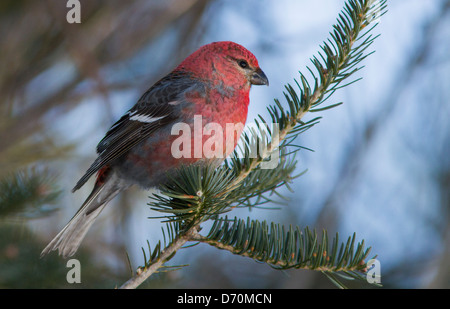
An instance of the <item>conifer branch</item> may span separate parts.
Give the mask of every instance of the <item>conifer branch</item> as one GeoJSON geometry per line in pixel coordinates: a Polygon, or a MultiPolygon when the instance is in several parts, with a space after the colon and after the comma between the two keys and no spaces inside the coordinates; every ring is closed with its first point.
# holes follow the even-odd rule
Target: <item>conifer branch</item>
{"type": "Polygon", "coordinates": [[[140,267],[137,272],[136,276],[131,278],[120,287],[120,289],[134,289],[141,285],[146,279],[163,267],[165,263],[171,259],[177,251],[183,247],[185,243],[193,239],[195,234],[197,234],[198,226],[193,226],[177,236],[167,247],[156,256],[152,256],[149,263],[145,262],[147,264],[143,267],[140,267]]]}
{"type": "Polygon", "coordinates": [[[56,209],[50,206],[55,203],[60,194],[55,185],[53,177],[46,172],[40,172],[33,168],[17,171],[6,176],[0,178],[0,218],[7,219],[14,219],[35,218],[47,215],[56,209]]]}
{"type": "Polygon", "coordinates": [[[302,230],[298,227],[292,227],[286,228],[282,225],[247,219],[247,223],[241,219],[228,220],[228,218],[219,218],[214,224],[206,237],[195,233],[192,240],[208,244],[217,248],[242,256],[248,257],[260,262],[263,262],[277,269],[303,269],[321,271],[327,273],[345,272],[347,274],[359,279],[363,278],[362,274],[366,267],[365,259],[369,256],[370,248],[364,248],[364,241],[355,245],[355,234],[348,238],[347,242],[339,244],[339,238],[338,233],[331,243],[325,230],[320,238],[316,232],[306,228],[302,230]]]}
{"type": "MultiPolygon", "coordinates": [[[[381,17],[385,12],[385,1],[370,0],[362,1],[351,0],[347,3],[343,13],[338,20],[338,24],[334,26],[334,32],[330,33],[334,41],[329,40],[321,46],[322,52],[318,52],[322,62],[315,56],[311,60],[318,72],[314,73],[308,66],[307,68],[315,81],[315,87],[311,88],[305,76],[300,72],[302,86],[295,80],[300,92],[300,97],[289,83],[286,87],[287,93],[283,93],[290,108],[287,112],[276,98],[276,106],[271,106],[268,110],[274,123],[280,124],[280,131],[278,136],[273,136],[270,142],[257,159],[252,161],[240,170],[227,189],[227,192],[236,188],[253,171],[279,147],[286,138],[297,130],[303,132],[302,128],[305,124],[301,121],[308,112],[316,112],[328,109],[341,104],[340,103],[322,108],[316,108],[323,103],[338,89],[353,83],[359,79],[350,82],[343,86],[339,85],[363,67],[355,68],[358,64],[370,54],[364,55],[363,53],[373,42],[378,36],[367,35],[376,25],[360,35],[361,31],[368,26],[373,19],[381,17]],[[360,44],[353,49],[354,44],[363,37],[367,38],[360,44]]],[[[262,116],[258,117],[266,124],[262,116]]],[[[308,130],[314,123],[306,128],[308,130]]]]}
{"type": "Polygon", "coordinates": [[[364,53],[377,37],[369,34],[375,26],[368,28],[371,23],[386,12],[386,0],[348,0],[331,33],[331,38],[324,42],[319,53],[311,59],[315,70],[307,67],[314,81],[312,88],[305,76],[300,72],[300,83],[295,80],[298,92],[289,84],[285,86],[286,109],[277,98],[274,105],[268,107],[271,123],[276,124],[280,130],[274,131],[269,129],[268,122],[261,116],[256,121],[257,129],[244,132],[241,139],[243,145],[221,167],[205,166],[191,166],[181,168],[176,176],[160,188],[160,193],[154,195],[149,205],[152,209],[162,213],[168,225],[169,242],[160,251],[160,243],[153,251],[149,249],[150,259],[144,254],[145,265],[140,269],[140,273],[121,287],[136,287],[160,268],[188,241],[204,242],[218,248],[265,262],[275,268],[301,268],[322,271],[335,283],[342,286],[336,275],[342,272],[351,277],[361,279],[366,266],[365,260],[371,248],[365,250],[363,241],[354,248],[355,235],[349,238],[346,244],[338,245],[338,234],[329,247],[327,232],[323,231],[322,240],[318,243],[317,234],[306,229],[302,232],[298,227],[294,229],[263,222],[222,219],[218,217],[238,206],[257,206],[271,200],[269,196],[281,186],[285,186],[297,176],[291,176],[296,168],[295,152],[303,147],[292,144],[295,138],[318,123],[319,117],[306,122],[302,120],[308,112],[317,112],[336,107],[342,103],[320,107],[335,91],[354,83],[360,79],[348,80],[354,73],[360,70],[359,63],[372,53],[364,53]],[[202,222],[213,219],[214,225],[206,237],[198,233],[202,222]],[[278,154],[278,164],[269,170],[260,166],[274,154],[278,154]],[[260,144],[267,146],[254,156],[254,149],[261,150],[260,144]]]}

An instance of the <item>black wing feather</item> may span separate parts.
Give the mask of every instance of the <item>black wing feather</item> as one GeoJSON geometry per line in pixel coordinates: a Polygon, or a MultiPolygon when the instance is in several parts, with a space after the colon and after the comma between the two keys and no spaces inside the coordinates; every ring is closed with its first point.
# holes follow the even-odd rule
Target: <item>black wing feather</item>
{"type": "Polygon", "coordinates": [[[98,157],[80,179],[72,190],[74,192],[83,186],[91,176],[105,166],[113,162],[125,154],[132,148],[150,136],[154,132],[178,118],[178,113],[179,109],[168,103],[183,99],[180,95],[184,93],[190,88],[198,88],[198,83],[187,74],[179,73],[171,73],[159,81],[143,94],[136,104],[109,129],[105,136],[98,144],[97,149],[98,157]],[[149,123],[131,120],[132,115],[138,115],[161,118],[159,120],[149,123]]]}

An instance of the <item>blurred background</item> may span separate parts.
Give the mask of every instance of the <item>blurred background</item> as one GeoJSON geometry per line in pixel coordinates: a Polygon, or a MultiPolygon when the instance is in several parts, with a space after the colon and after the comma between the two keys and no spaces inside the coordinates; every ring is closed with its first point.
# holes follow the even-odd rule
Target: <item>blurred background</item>
{"type": "MultiPolygon", "coordinates": [[[[54,254],[39,260],[39,253],[74,214],[92,188],[92,180],[73,195],[70,190],[96,157],[95,147],[111,125],[132,106],[144,91],[199,46],[214,41],[231,40],[243,45],[253,52],[270,80],[270,87],[252,88],[249,123],[259,114],[266,115],[265,107],[283,96],[284,85],[298,78],[329,34],[344,4],[344,0],[250,0],[236,1],[214,0],[109,0],[81,1],[81,23],[68,24],[66,1],[2,0],[0,6],[0,288],[108,288],[119,286],[131,276],[127,253],[133,270],[144,263],[141,247],[147,248],[147,239],[153,247],[161,237],[161,225],[147,205],[150,193],[134,189],[115,199],[89,232],[76,257],[81,263],[81,284],[68,285],[66,261],[54,254]]],[[[314,151],[302,151],[297,155],[299,172],[309,170],[292,184],[293,192],[280,190],[290,200],[277,206],[279,210],[241,209],[231,212],[229,216],[248,217],[327,230],[331,236],[338,232],[342,240],[356,232],[358,242],[364,239],[381,264],[382,285],[391,288],[450,288],[450,101],[450,0],[388,0],[388,12],[373,33],[382,33],[370,48],[377,51],[361,63],[366,66],[354,77],[362,80],[337,92],[327,103],[345,102],[342,106],[320,113],[321,122],[298,138],[297,143],[314,151]]],[[[181,250],[170,265],[190,265],[179,270],[156,275],[143,286],[155,288],[330,288],[333,284],[320,273],[299,270],[277,271],[265,265],[203,245],[181,250]]]]}

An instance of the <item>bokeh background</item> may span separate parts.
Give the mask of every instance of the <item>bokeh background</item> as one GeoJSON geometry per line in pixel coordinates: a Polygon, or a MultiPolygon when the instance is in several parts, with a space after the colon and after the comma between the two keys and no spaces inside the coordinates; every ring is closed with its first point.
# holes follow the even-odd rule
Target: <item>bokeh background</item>
{"type": "MultiPolygon", "coordinates": [[[[112,124],[131,107],[145,90],[198,47],[211,41],[232,40],[245,46],[255,54],[270,80],[270,87],[252,88],[249,123],[259,114],[266,115],[265,107],[283,96],[284,85],[299,77],[328,35],[344,4],[344,0],[248,0],[236,1],[214,0],[107,0],[81,1],[81,24],[68,24],[66,1],[2,0],[0,7],[0,288],[88,288],[120,286],[130,275],[127,254],[133,270],[144,262],[141,248],[161,240],[161,225],[147,205],[149,192],[131,190],[115,199],[90,231],[77,257],[82,265],[81,285],[69,285],[66,281],[66,262],[55,254],[39,260],[40,251],[73,215],[91,189],[92,181],[74,194],[69,191],[95,158],[95,146],[112,124]]],[[[328,103],[345,102],[341,106],[321,113],[321,122],[298,138],[297,144],[315,150],[298,153],[298,171],[309,170],[292,184],[293,192],[280,190],[289,200],[277,206],[279,210],[239,209],[228,215],[307,226],[346,238],[356,232],[358,242],[364,239],[381,263],[382,285],[392,288],[450,288],[450,124],[450,0],[388,0],[388,11],[374,32],[382,34],[370,48],[376,52],[364,61],[365,68],[356,74],[362,80],[337,92],[328,103]]],[[[277,271],[265,265],[202,245],[179,251],[170,265],[189,265],[179,270],[156,275],[142,287],[163,288],[328,288],[334,286],[320,273],[299,270],[277,271]]]]}

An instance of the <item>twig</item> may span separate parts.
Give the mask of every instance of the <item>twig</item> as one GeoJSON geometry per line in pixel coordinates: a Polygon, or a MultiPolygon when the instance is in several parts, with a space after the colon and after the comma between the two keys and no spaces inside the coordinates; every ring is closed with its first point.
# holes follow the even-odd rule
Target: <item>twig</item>
{"type": "Polygon", "coordinates": [[[183,233],[177,236],[177,238],[168,246],[162,251],[160,256],[157,261],[156,261],[146,268],[139,274],[131,278],[120,287],[120,289],[135,289],[140,285],[148,278],[157,271],[161,267],[187,242],[194,239],[194,236],[198,234],[198,226],[193,226],[187,230],[183,233]]]}

